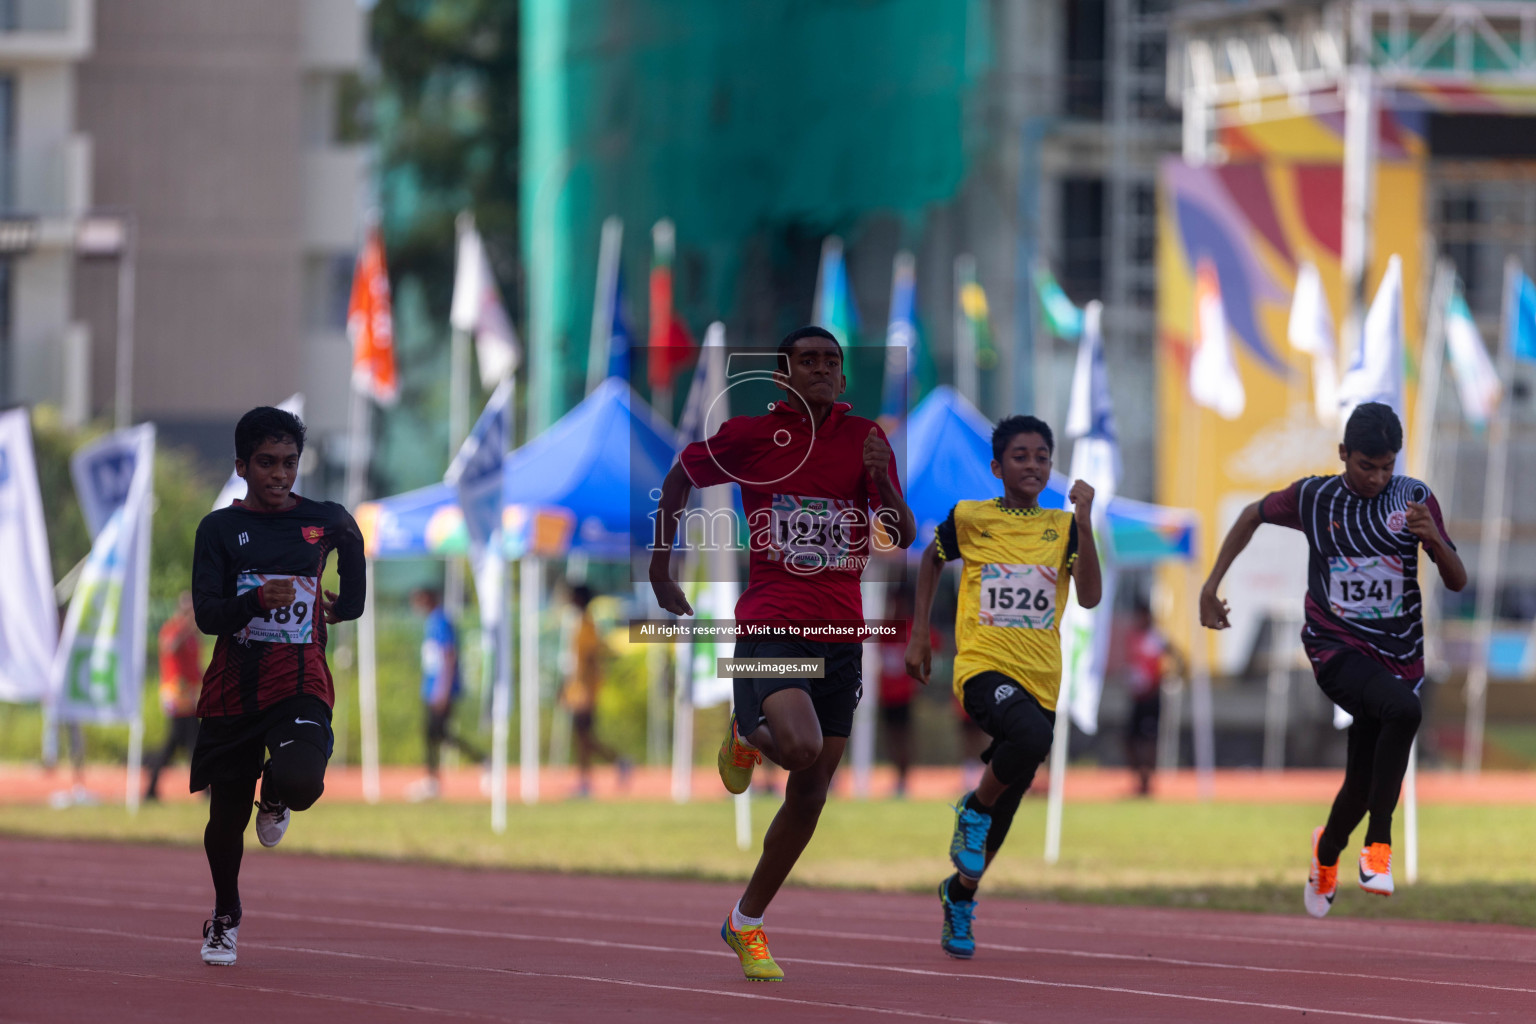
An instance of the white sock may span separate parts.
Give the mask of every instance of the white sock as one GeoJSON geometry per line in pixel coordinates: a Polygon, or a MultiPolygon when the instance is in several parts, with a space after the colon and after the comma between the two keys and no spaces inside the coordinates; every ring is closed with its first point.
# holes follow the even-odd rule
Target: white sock
{"type": "Polygon", "coordinates": [[[751,928],[760,928],[763,924],[763,917],[749,918],[742,913],[738,901],[731,913],[732,928],[738,931],[742,931],[751,928]]]}

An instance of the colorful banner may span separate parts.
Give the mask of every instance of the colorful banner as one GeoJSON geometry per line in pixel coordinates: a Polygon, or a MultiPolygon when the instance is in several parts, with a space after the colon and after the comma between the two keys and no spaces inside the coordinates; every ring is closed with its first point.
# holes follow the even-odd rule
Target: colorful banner
{"type": "Polygon", "coordinates": [[[353,348],[353,387],[382,404],[393,404],[399,397],[399,384],[393,338],[391,293],[380,232],[375,224],[370,227],[356,262],[348,312],[347,329],[353,348]]]}
{"type": "Polygon", "coordinates": [[[504,379],[492,395],[446,473],[444,481],[454,488],[468,534],[471,564],[483,623],[499,622],[502,612],[503,573],[499,534],[501,524],[502,470],[511,436],[512,382],[504,379]]]}
{"type": "Polygon", "coordinates": [[[94,539],[71,600],[50,676],[55,715],[59,722],[107,723],[132,720],[140,714],[140,694],[144,678],[147,623],[150,520],[153,497],[154,425],[147,424],[117,432],[78,451],[71,461],[71,472],[84,514],[94,539]]]}
{"type": "Polygon", "coordinates": [[[0,702],[36,702],[46,697],[51,665],[54,659],[58,625],[46,526],[37,478],[28,412],[22,407],[0,412],[0,564],[8,567],[0,581],[0,702]]]}
{"type": "MultiPolygon", "coordinates": [[[[1208,568],[1224,535],[1245,505],[1302,476],[1338,472],[1339,431],[1319,424],[1311,396],[1312,357],[1287,343],[1291,301],[1303,265],[1316,265],[1325,302],[1336,312],[1346,309],[1341,261],[1343,217],[1342,117],[1304,117],[1221,131],[1228,162],[1196,167],[1170,157],[1161,168],[1158,202],[1158,503],[1196,509],[1202,522],[1196,561],[1208,568]],[[1231,353],[1246,394],[1244,409],[1231,421],[1191,402],[1188,386],[1195,325],[1197,267],[1208,261],[1220,292],[1231,353]]],[[[1389,112],[1383,116],[1374,191],[1375,216],[1365,294],[1374,295],[1394,253],[1402,256],[1401,280],[1409,285],[1421,281],[1425,147],[1419,133],[1420,117],[1389,112]]],[[[1273,609],[1298,614],[1305,586],[1305,545],[1298,533],[1265,526],[1229,573],[1222,591],[1232,605],[1232,629],[1212,635],[1220,670],[1231,673],[1249,656],[1263,616],[1273,609]]],[[[1409,358],[1420,358],[1422,299],[1411,286],[1404,291],[1401,324],[1409,358]]],[[[1190,623],[1195,599],[1181,576],[1165,580],[1175,595],[1174,622],[1190,623]]],[[[1359,337],[1341,339],[1339,359],[1353,363],[1359,337]]],[[[1417,390],[1410,382],[1405,411],[1411,419],[1417,390]]]]}

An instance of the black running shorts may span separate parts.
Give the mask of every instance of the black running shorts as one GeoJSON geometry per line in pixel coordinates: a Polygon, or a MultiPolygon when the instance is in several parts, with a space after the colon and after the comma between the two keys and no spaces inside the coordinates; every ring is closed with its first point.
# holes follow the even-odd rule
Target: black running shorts
{"type": "Polygon", "coordinates": [[[734,652],[734,658],[763,658],[824,659],[824,677],[820,679],[772,677],[734,679],[735,712],[740,734],[744,739],[763,722],[762,703],[771,694],[787,688],[801,689],[811,697],[824,737],[846,737],[850,735],[855,710],[862,696],[862,643],[837,643],[818,641],[769,639],[765,640],[737,640],[734,652]]]}
{"type": "Polygon", "coordinates": [[[191,792],[198,792],[212,783],[254,780],[260,778],[269,748],[274,750],[290,742],[305,742],[317,748],[329,759],[334,747],[330,707],[313,695],[299,695],[279,702],[262,711],[251,714],[205,718],[201,720],[197,744],[192,756],[190,786],[191,792]]]}

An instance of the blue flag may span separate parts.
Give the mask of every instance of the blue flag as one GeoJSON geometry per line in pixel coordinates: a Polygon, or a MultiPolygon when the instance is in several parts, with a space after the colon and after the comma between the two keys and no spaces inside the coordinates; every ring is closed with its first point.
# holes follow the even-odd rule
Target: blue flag
{"type": "Polygon", "coordinates": [[[1510,301],[1511,307],[1506,318],[1507,329],[1512,332],[1508,340],[1513,357],[1517,360],[1527,362],[1536,362],[1536,285],[1526,273],[1520,272],[1518,282],[1510,301]]]}

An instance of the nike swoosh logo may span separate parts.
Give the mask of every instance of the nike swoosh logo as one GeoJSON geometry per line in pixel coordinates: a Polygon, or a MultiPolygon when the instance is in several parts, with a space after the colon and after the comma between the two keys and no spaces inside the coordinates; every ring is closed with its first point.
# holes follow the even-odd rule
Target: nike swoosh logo
{"type": "Polygon", "coordinates": [[[290,744],[295,741],[291,740],[284,741],[279,744],[280,748],[284,747],[290,744]]]}
{"type": "Polygon", "coordinates": [[[1359,878],[1361,883],[1367,883],[1373,880],[1377,875],[1367,873],[1362,867],[1359,871],[1359,878]]]}
{"type": "Polygon", "coordinates": [[[312,721],[295,718],[295,724],[311,724],[319,726],[320,723],[312,721]]]}

